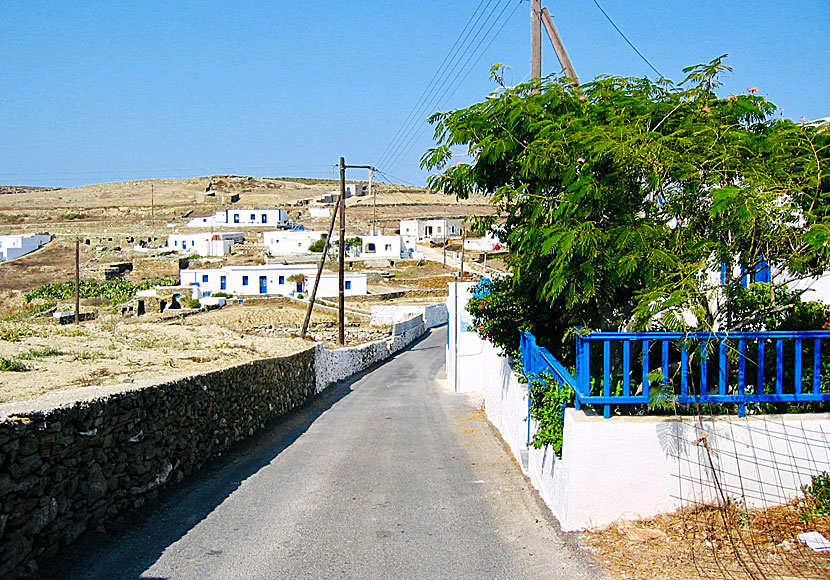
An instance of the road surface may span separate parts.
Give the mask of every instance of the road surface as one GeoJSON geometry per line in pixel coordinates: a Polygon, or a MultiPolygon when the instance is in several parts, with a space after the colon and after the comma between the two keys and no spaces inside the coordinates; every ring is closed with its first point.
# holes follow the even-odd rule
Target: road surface
{"type": "Polygon", "coordinates": [[[445,328],[435,329],[409,349],[367,373],[333,387],[227,458],[188,478],[116,534],[91,533],[60,555],[42,577],[68,579],[397,579],[601,579],[598,565],[564,538],[492,428],[468,396],[449,392],[444,375],[445,328]]]}

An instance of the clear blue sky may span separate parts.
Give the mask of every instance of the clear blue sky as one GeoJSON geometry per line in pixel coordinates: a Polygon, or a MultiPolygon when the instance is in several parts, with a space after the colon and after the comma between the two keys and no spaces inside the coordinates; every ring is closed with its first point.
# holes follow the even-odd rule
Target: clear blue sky
{"type": "MultiPolygon", "coordinates": [[[[422,185],[426,175],[418,169],[420,155],[433,143],[422,113],[408,145],[392,155],[387,148],[476,9],[490,7],[479,22],[496,22],[477,52],[474,43],[452,75],[456,79],[427,103],[429,110],[459,108],[481,100],[494,88],[487,77],[492,63],[509,64],[508,83],[526,81],[529,69],[529,1],[477,0],[400,2],[364,0],[345,2],[297,1],[75,1],[5,0],[0,11],[0,184],[70,186],[107,181],[229,173],[245,175],[329,177],[341,154],[351,164],[375,164],[387,157],[380,169],[399,180],[422,185]]],[[[598,0],[618,26],[660,72],[679,81],[682,68],[727,53],[734,72],[725,78],[724,95],[754,86],[793,119],[830,116],[830,0],[785,1],[781,0],[598,0]]],[[[604,18],[592,0],[546,1],[583,83],[599,74],[655,76],[604,18]]],[[[544,36],[544,74],[560,70],[552,49],[544,36]]],[[[364,178],[366,172],[354,171],[349,177],[364,178]]]]}

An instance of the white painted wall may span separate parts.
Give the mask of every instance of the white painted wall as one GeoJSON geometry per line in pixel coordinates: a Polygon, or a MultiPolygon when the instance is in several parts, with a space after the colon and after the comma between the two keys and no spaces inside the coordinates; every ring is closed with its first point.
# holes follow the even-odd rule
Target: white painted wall
{"type": "Polygon", "coordinates": [[[43,233],[33,234],[7,235],[0,236],[0,261],[14,259],[23,256],[36,250],[52,240],[51,234],[43,233]]]}
{"type": "Polygon", "coordinates": [[[402,321],[414,315],[422,315],[427,328],[432,328],[447,323],[447,308],[446,303],[440,303],[429,305],[419,305],[415,304],[411,305],[402,304],[398,305],[373,305],[371,308],[371,324],[376,326],[391,325],[402,321]]]}
{"type": "MultiPolygon", "coordinates": [[[[213,269],[190,269],[180,270],[180,285],[198,285],[202,293],[226,292],[234,295],[247,296],[264,294],[277,295],[293,295],[301,292],[306,295],[312,290],[318,267],[313,264],[270,264],[257,266],[237,266],[213,269]],[[297,283],[288,279],[296,274],[303,274],[307,279],[300,290],[297,283]],[[265,277],[265,292],[260,291],[260,277],[265,277]],[[224,288],[221,287],[224,276],[224,288]]],[[[367,274],[347,273],[345,277],[347,287],[344,293],[348,296],[367,294],[367,274]]],[[[317,297],[330,297],[339,295],[338,278],[337,273],[323,272],[317,292],[317,297]]]]}
{"type": "Polygon", "coordinates": [[[197,217],[188,221],[186,227],[231,227],[243,225],[268,226],[276,226],[285,224],[287,220],[287,214],[285,210],[279,209],[228,209],[216,212],[213,216],[197,217]]]}
{"type": "Polygon", "coordinates": [[[167,238],[167,248],[174,251],[202,256],[223,256],[230,252],[230,247],[235,243],[240,243],[244,241],[244,233],[240,232],[229,232],[217,233],[202,232],[191,234],[170,234],[167,238]]]}
{"type": "Polygon", "coordinates": [[[362,243],[360,253],[360,257],[367,258],[378,258],[405,259],[409,257],[409,252],[403,241],[402,235],[365,235],[361,237],[362,243]]]}
{"type": "Polygon", "coordinates": [[[300,230],[298,231],[269,231],[263,232],[263,242],[271,255],[289,255],[310,254],[308,247],[315,242],[326,237],[327,232],[323,231],[307,230],[300,230]]]}
{"type": "Polygon", "coordinates": [[[443,239],[447,237],[455,237],[461,235],[461,220],[455,219],[435,218],[437,219],[421,219],[401,220],[400,225],[400,234],[408,241],[414,238],[418,241],[427,241],[431,239],[443,239]]]}

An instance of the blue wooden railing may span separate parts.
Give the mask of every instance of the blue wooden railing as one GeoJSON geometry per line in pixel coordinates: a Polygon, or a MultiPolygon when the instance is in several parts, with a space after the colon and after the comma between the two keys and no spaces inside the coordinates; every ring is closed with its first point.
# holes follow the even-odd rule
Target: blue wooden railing
{"type": "Polygon", "coordinates": [[[528,333],[522,333],[521,346],[525,373],[534,376],[541,372],[550,373],[559,383],[572,386],[576,392],[576,409],[586,404],[602,405],[604,417],[610,417],[611,405],[646,405],[655,395],[673,399],[676,403],[735,403],[740,417],[746,413],[746,403],[830,401],[830,348],[821,344],[830,338],[830,331],[805,332],[705,332],[689,333],[667,332],[630,333],[618,332],[594,332],[576,335],[576,378],[528,333]]]}

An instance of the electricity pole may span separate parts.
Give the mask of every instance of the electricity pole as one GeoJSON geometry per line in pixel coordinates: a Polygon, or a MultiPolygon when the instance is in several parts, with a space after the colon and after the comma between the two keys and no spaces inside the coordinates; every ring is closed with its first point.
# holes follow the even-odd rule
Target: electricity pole
{"type": "Polygon", "coordinates": [[[546,6],[542,11],[542,20],[555,51],[567,77],[573,80],[578,88],[579,81],[569,57],[561,38],[554,24],[553,20],[546,6]]]}
{"type": "Polygon", "coordinates": [[[79,324],[80,318],[79,312],[80,302],[80,278],[79,274],[80,266],[79,268],[80,258],[80,242],[79,238],[76,238],[75,251],[75,314],[74,321],[76,325],[79,324]]]}
{"type": "Polygon", "coordinates": [[[531,82],[537,83],[535,91],[538,91],[538,83],[541,78],[542,47],[541,42],[541,15],[542,13],[541,0],[531,0],[531,82]]]}
{"type": "Polygon", "coordinates": [[[341,157],[339,162],[340,174],[340,195],[339,202],[340,220],[339,265],[339,277],[338,281],[339,287],[338,338],[338,344],[342,347],[345,343],[345,316],[344,312],[345,308],[345,171],[346,167],[344,157],[341,157]]]}
{"type": "Polygon", "coordinates": [[[373,191],[373,168],[369,168],[369,195],[372,196],[373,202],[373,210],[372,231],[372,235],[377,235],[377,226],[376,203],[376,195],[373,191]]]}

